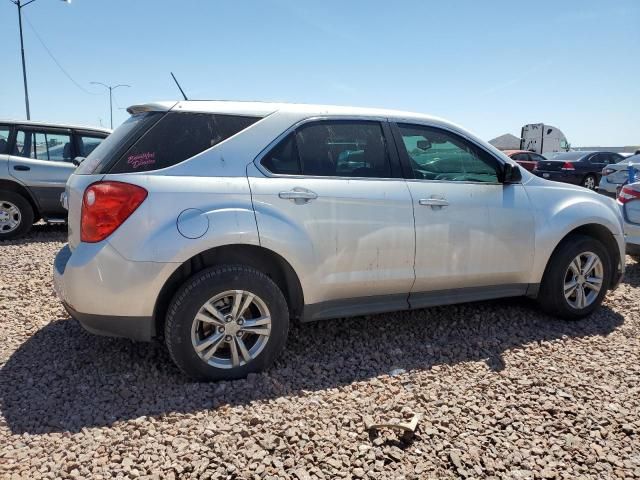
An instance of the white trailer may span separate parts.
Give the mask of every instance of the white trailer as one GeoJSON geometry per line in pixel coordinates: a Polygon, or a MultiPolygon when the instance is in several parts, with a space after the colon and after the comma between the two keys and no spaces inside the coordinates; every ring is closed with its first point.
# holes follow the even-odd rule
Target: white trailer
{"type": "Polygon", "coordinates": [[[523,126],[521,132],[520,149],[542,154],[549,152],[565,151],[569,151],[570,145],[561,130],[553,126],[540,123],[535,124],[528,124],[523,126]]]}

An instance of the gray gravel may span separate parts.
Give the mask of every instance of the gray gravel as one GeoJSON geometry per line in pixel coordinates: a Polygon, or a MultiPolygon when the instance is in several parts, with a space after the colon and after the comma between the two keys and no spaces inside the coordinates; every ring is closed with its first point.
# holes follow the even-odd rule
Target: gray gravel
{"type": "Polygon", "coordinates": [[[50,280],[52,259],[64,242],[65,230],[39,226],[26,240],[0,243],[0,366],[0,477],[5,478],[344,478],[640,478],[640,265],[628,258],[626,280],[597,313],[587,320],[572,323],[555,320],[538,312],[529,301],[516,299],[294,326],[284,355],[269,372],[243,380],[213,384],[193,383],[180,375],[161,346],[93,336],[69,319],[53,294],[50,280]],[[392,430],[373,437],[364,430],[363,415],[378,421],[409,419],[413,413],[424,413],[413,440],[403,440],[392,430]]]}

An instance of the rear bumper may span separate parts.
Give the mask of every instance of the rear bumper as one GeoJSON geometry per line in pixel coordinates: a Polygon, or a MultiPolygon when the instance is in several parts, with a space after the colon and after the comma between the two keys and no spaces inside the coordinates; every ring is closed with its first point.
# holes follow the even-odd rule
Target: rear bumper
{"type": "Polygon", "coordinates": [[[105,336],[120,337],[142,341],[150,341],[155,335],[155,325],[152,317],[133,317],[111,316],[88,314],[78,312],[63,302],[65,308],[71,317],[75,319],[81,324],[84,329],[93,334],[105,336]]]}
{"type": "Polygon", "coordinates": [[[584,177],[584,175],[575,173],[574,172],[556,171],[535,170],[531,173],[533,173],[537,176],[548,180],[579,185],[581,184],[584,177]]]}
{"type": "Polygon", "coordinates": [[[139,340],[149,340],[155,335],[153,318],[155,305],[160,290],[178,264],[171,263],[135,262],[127,260],[106,242],[88,244],[82,243],[72,252],[66,244],[57,255],[54,262],[53,281],[55,291],[72,317],[76,318],[88,331],[103,335],[124,337],[139,340]]]}

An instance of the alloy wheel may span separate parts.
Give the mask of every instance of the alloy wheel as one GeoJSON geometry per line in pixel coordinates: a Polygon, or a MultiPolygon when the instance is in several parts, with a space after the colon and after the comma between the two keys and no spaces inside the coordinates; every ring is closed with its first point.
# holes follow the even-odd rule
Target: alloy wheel
{"type": "Polygon", "coordinates": [[[219,368],[229,369],[245,365],[258,356],[267,344],[271,331],[271,318],[269,310],[264,301],[254,294],[243,290],[231,290],[220,293],[208,300],[199,310],[192,323],[191,336],[192,345],[195,351],[201,359],[210,365],[219,368]]]}
{"type": "Polygon", "coordinates": [[[583,185],[584,187],[590,189],[590,190],[594,190],[595,188],[595,181],[594,177],[590,176],[589,176],[584,180],[583,185]]]}
{"type": "Polygon", "coordinates": [[[596,300],[603,284],[604,274],[604,269],[603,264],[599,256],[592,252],[583,252],[575,257],[570,264],[566,271],[564,281],[564,294],[567,301],[570,306],[578,310],[586,308],[596,300]]]}
{"type": "Polygon", "coordinates": [[[18,228],[21,222],[22,216],[20,211],[16,205],[6,200],[0,200],[0,233],[6,234],[11,232],[18,228]]]}

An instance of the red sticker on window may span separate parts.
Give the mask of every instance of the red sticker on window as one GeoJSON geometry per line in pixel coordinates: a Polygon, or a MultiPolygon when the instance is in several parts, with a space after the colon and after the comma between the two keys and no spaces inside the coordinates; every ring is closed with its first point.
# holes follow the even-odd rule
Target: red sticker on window
{"type": "Polygon", "coordinates": [[[147,152],[131,155],[128,157],[127,162],[133,169],[136,169],[144,166],[151,165],[155,164],[156,161],[155,156],[155,152],[147,152]]]}

